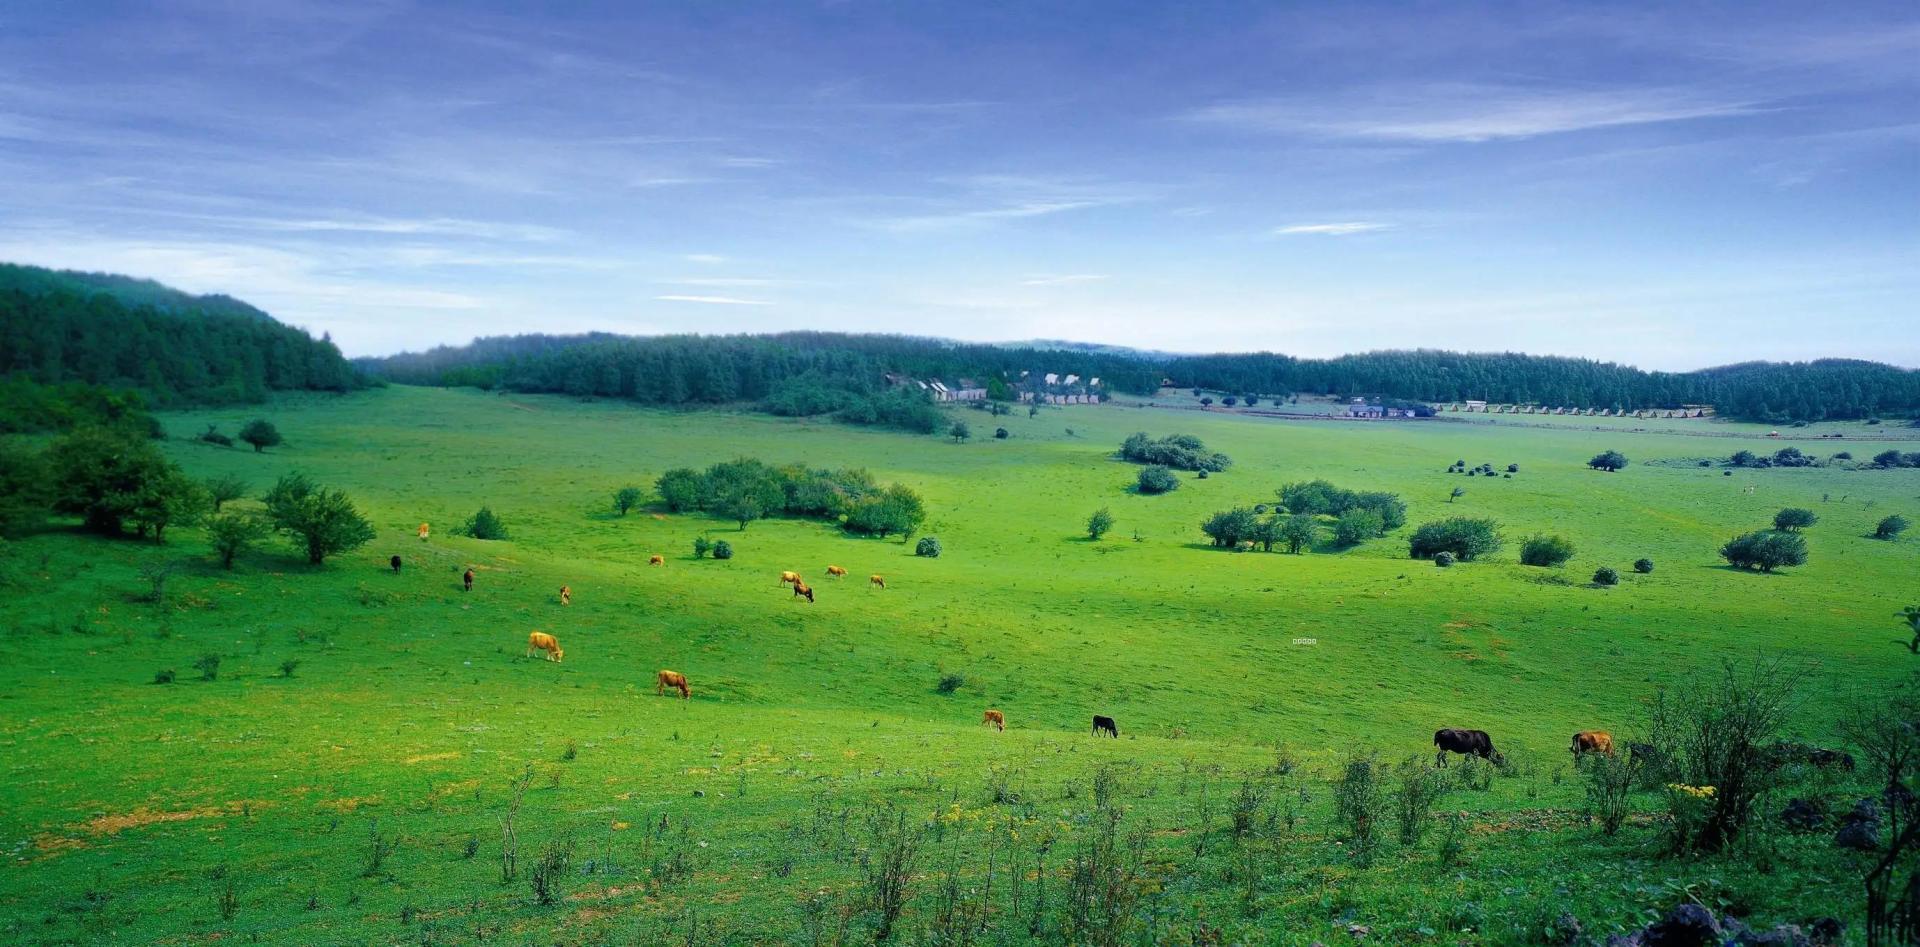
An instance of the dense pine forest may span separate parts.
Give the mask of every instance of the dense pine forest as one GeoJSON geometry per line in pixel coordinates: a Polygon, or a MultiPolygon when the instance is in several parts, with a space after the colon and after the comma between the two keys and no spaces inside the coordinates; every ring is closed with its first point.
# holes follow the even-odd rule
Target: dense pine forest
{"type": "Polygon", "coordinates": [[[259,402],[275,390],[345,390],[363,384],[361,376],[330,341],[280,323],[254,307],[226,296],[194,296],[145,280],[0,264],[0,374],[46,385],[81,383],[138,391],[155,406],[259,402]]]}

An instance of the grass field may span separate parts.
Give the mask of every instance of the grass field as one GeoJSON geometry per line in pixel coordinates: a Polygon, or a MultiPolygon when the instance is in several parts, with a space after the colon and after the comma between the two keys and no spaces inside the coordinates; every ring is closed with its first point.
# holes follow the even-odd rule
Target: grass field
{"type": "Polygon", "coordinates": [[[1826,741],[1845,698],[1903,682],[1914,662],[1893,612],[1920,599],[1920,542],[1867,539],[1880,516],[1920,513],[1920,470],[1718,470],[1677,461],[1787,446],[1865,458],[1908,431],[1835,424],[1776,439],[1734,424],[1644,433],[1477,424],[1286,421],[1115,404],[996,419],[963,411],[979,436],[1004,423],[1013,437],[964,443],[718,411],[680,414],[542,397],[392,387],[343,397],[285,398],[263,409],[168,414],[166,452],[195,477],[238,472],[259,492],[291,469],[349,491],[380,537],[316,570],[278,539],[223,572],[194,529],[160,546],[54,530],[10,545],[0,619],[0,938],[24,942],[828,943],[843,922],[853,943],[873,936],[864,870],[894,837],[866,822],[888,804],[927,830],[896,941],[938,943],[952,905],[983,901],[995,941],[1069,938],[1056,911],[1069,855],[1099,848],[1095,802],[1116,795],[1141,838],[1143,937],[1308,944],[1364,924],[1386,941],[1529,942],[1568,905],[1591,934],[1628,929],[1691,893],[1769,923],[1836,913],[1857,931],[1865,856],[1834,851],[1827,836],[1767,835],[1767,849],[1706,861],[1665,860],[1648,814],[1611,839],[1584,825],[1565,745],[1577,728],[1631,734],[1656,685],[1723,660],[1777,654],[1812,667],[1794,732],[1826,741]],[[847,537],[826,523],[609,512],[615,488],[736,456],[865,468],[923,494],[945,555],[917,559],[908,543],[847,537]],[[1282,482],[1313,477],[1402,495],[1412,524],[1455,513],[1498,518],[1510,542],[1501,556],[1444,570],[1406,558],[1405,530],[1348,551],[1245,555],[1209,549],[1196,525],[1214,509],[1271,501],[1282,482]],[[1440,726],[1488,729],[1518,765],[1486,789],[1456,789],[1440,803],[1455,819],[1361,867],[1337,841],[1325,779],[1356,748],[1427,759],[1440,726]],[[1233,469],[1156,498],[1128,493],[1136,468],[1111,454],[1132,431],[1192,433],[1235,458],[1233,469]],[[1765,576],[1726,569],[1714,550],[1786,505],[1815,509],[1809,565],[1765,576]],[[1253,847],[1234,837],[1229,811],[1241,791],[1303,811],[1297,826],[1253,847]],[[210,447],[187,438],[264,412],[288,441],[267,454],[210,447]],[[1579,551],[1564,570],[1519,567],[1514,548],[1535,530],[1566,534],[1579,551]],[[574,844],[553,905],[538,904],[526,878],[551,839],[574,844]],[[516,777],[527,772],[516,879],[502,882],[502,826],[516,777]],[[506,519],[511,540],[481,543],[452,533],[482,503],[506,519]],[[184,561],[161,606],[140,602],[142,566],[184,561]],[[522,657],[531,630],[559,636],[564,664],[522,657]],[[688,674],[691,702],[654,696],[657,668],[688,674]],[[1511,480],[1446,474],[1454,460],[1521,468],[1511,480]],[[730,562],[690,558],[701,533],[735,544],[730,562]],[[1635,462],[1615,475],[1587,470],[1585,459],[1611,447],[1635,462]],[[789,568],[807,577],[819,601],[795,602],[776,576],[789,568]],[[1081,525],[1101,505],[1118,521],[1104,541],[1088,542],[1081,525]],[[1117,717],[1122,740],[1090,737],[1092,713],[1117,717]],[[1615,589],[1587,583],[1602,564],[1627,575],[1615,589]],[[978,726],[986,707],[1006,712],[1005,734],[978,726]],[[199,681],[195,661],[218,653],[218,679],[199,681]],[[1277,774],[1276,743],[1303,768],[1277,774]]]}

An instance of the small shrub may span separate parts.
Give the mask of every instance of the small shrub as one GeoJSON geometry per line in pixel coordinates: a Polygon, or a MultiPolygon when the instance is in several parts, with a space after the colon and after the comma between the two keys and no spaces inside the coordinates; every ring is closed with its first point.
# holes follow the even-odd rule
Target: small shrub
{"type": "Polygon", "coordinates": [[[694,558],[705,558],[710,550],[713,548],[713,542],[704,536],[696,538],[693,542],[694,558]]]}
{"type": "Polygon", "coordinates": [[[476,857],[478,851],[480,846],[480,842],[477,835],[470,834],[463,845],[462,854],[464,860],[471,860],[476,857]]]}
{"type": "Polygon", "coordinates": [[[1197,473],[1197,479],[1209,479],[1209,472],[1205,470],[1202,470],[1197,473]]]}
{"type": "Polygon", "coordinates": [[[1775,529],[1785,531],[1795,531],[1815,525],[1819,518],[1813,511],[1803,508],[1786,508],[1779,511],[1774,518],[1775,529]]]}
{"type": "Polygon", "coordinates": [[[719,560],[728,560],[732,558],[734,554],[734,550],[730,542],[725,540],[721,540],[714,543],[711,552],[712,558],[719,560]]]}
{"type": "Polygon", "coordinates": [[[1357,862],[1363,866],[1369,864],[1379,839],[1381,817],[1386,805],[1385,792],[1378,760],[1370,755],[1354,755],[1349,757],[1334,785],[1334,809],[1335,817],[1357,862]]]}
{"type": "Polygon", "coordinates": [[[955,672],[942,674],[936,686],[936,691],[943,695],[952,695],[966,683],[965,675],[955,672]]]}
{"type": "Polygon", "coordinates": [[[176,672],[172,669],[161,669],[154,674],[153,683],[157,685],[166,685],[174,683],[176,679],[176,672]]]}
{"type": "Polygon", "coordinates": [[[1450,552],[1458,561],[1469,561],[1496,551],[1504,544],[1496,522],[1490,519],[1466,517],[1454,517],[1422,525],[1409,540],[1411,558],[1430,558],[1441,552],[1450,552]]]}
{"type": "Polygon", "coordinates": [[[1086,528],[1089,538],[1096,541],[1102,538],[1104,534],[1110,530],[1114,523],[1114,518],[1108,507],[1102,507],[1089,516],[1086,524],[1086,528]]]}
{"type": "Polygon", "coordinates": [[[1604,566],[1597,570],[1593,577],[1593,581],[1596,585],[1607,586],[1613,586],[1619,584],[1620,576],[1617,570],[1608,566],[1604,566]]]}
{"type": "Polygon", "coordinates": [[[220,654],[212,653],[206,653],[194,663],[193,667],[201,673],[201,681],[213,681],[217,679],[221,660],[220,654]]]}
{"type": "Polygon", "coordinates": [[[283,678],[290,678],[294,676],[297,669],[303,662],[299,659],[286,659],[279,666],[280,676],[283,678]]]}
{"type": "Polygon", "coordinates": [[[1143,494],[1156,495],[1170,492],[1179,488],[1179,480],[1169,467],[1155,465],[1144,468],[1139,472],[1137,479],[1137,491],[1143,494]]]}
{"type": "Polygon", "coordinates": [[[1556,567],[1562,565],[1572,557],[1575,551],[1572,543],[1560,535],[1536,535],[1527,539],[1522,545],[1520,553],[1520,560],[1523,565],[1543,567],[1556,567]]]}
{"type": "Polygon", "coordinates": [[[1509,464],[1506,469],[1506,472],[1510,474],[1519,472],[1519,464],[1509,464]]]}
{"type": "Polygon", "coordinates": [[[915,555],[919,557],[932,558],[938,558],[943,552],[942,542],[936,537],[928,536],[920,539],[917,543],[915,549],[915,555]]]}
{"type": "Polygon", "coordinates": [[[1636,573],[1643,574],[1651,574],[1654,570],[1654,564],[1652,560],[1648,558],[1639,558],[1633,564],[1633,569],[1636,573]]]}
{"type": "Polygon", "coordinates": [[[538,904],[542,906],[550,906],[556,904],[559,884],[565,874],[572,857],[573,843],[571,837],[563,836],[549,841],[542,851],[540,858],[534,863],[529,872],[529,882],[538,904]]]}
{"type": "Polygon", "coordinates": [[[1626,468],[1629,463],[1628,459],[1618,451],[1609,450],[1595,456],[1588,461],[1588,466],[1594,469],[1613,472],[1626,468]]]}
{"type": "Polygon", "coordinates": [[[571,762],[577,758],[577,744],[573,741],[569,741],[565,747],[561,755],[562,761],[571,762]]]}
{"type": "Polygon", "coordinates": [[[464,525],[461,532],[472,538],[482,540],[506,540],[509,534],[503,522],[489,507],[483,506],[464,525]]]}
{"type": "Polygon", "coordinates": [[[1445,568],[1453,566],[1456,561],[1456,557],[1452,552],[1446,551],[1441,551],[1434,556],[1433,560],[1436,567],[1445,568]]]}
{"type": "Polygon", "coordinates": [[[1411,755],[1395,767],[1395,784],[1392,794],[1395,814],[1398,820],[1399,840],[1402,845],[1413,846],[1419,842],[1429,825],[1433,807],[1444,791],[1445,786],[1441,774],[1420,757],[1411,755]]]}
{"type": "Polygon", "coordinates": [[[1873,535],[1876,539],[1887,540],[1894,540],[1911,525],[1902,515],[1894,514],[1886,517],[1877,524],[1873,535]]]}
{"type": "Polygon", "coordinates": [[[1635,776],[1634,768],[1630,761],[1614,754],[1590,754],[1583,763],[1588,817],[1599,821],[1603,834],[1611,836],[1618,832],[1630,811],[1630,798],[1635,776]]]}
{"type": "Polygon", "coordinates": [[[385,861],[398,849],[398,841],[396,837],[380,833],[377,819],[370,821],[367,845],[363,852],[363,869],[361,877],[371,878],[381,874],[385,861]]]}
{"type": "Polygon", "coordinates": [[[198,440],[224,447],[231,447],[234,443],[234,439],[219,432],[213,425],[209,425],[206,431],[199,435],[198,440]]]}
{"type": "Polygon", "coordinates": [[[613,506],[616,512],[623,516],[642,501],[643,494],[640,488],[636,486],[626,486],[618,490],[613,497],[613,506]]]}

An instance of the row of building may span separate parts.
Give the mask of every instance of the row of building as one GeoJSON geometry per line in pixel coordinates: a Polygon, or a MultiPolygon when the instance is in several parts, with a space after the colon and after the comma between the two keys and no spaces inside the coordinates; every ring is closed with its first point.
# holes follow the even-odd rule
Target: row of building
{"type": "MultiPolygon", "coordinates": [[[[1091,404],[1101,402],[1100,380],[1097,376],[1083,381],[1077,374],[1046,373],[1037,380],[1031,378],[1028,372],[1022,372],[1018,386],[1020,400],[1048,404],[1091,404]]],[[[987,389],[984,383],[971,378],[955,378],[950,381],[936,378],[921,379],[895,373],[886,373],[883,379],[891,386],[923,391],[935,402],[966,402],[986,400],[987,389]]]]}
{"type": "Polygon", "coordinates": [[[1437,405],[1435,410],[1471,413],[1555,415],[1605,417],[1630,417],[1644,419],[1682,419],[1712,417],[1714,408],[1704,405],[1687,405],[1674,409],[1641,409],[1635,410],[1604,408],[1556,407],[1526,404],[1490,404],[1484,401],[1469,400],[1461,402],[1437,405]]]}

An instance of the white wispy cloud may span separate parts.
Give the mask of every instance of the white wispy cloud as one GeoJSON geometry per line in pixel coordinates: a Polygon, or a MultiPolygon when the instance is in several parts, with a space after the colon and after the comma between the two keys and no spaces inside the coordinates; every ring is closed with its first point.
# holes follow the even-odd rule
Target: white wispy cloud
{"type": "Polygon", "coordinates": [[[746,299],[726,296],[669,294],[652,297],[656,300],[661,301],[703,304],[745,306],[765,306],[772,305],[771,301],[746,299]]]}
{"type": "Polygon", "coordinates": [[[1019,285],[1032,286],[1047,286],[1076,284],[1103,281],[1110,277],[1106,274],[1060,274],[1056,275],[1037,275],[1021,280],[1019,285]]]}
{"type": "Polygon", "coordinates": [[[689,262],[706,265],[718,265],[728,262],[729,258],[722,255],[707,253],[688,253],[681,255],[681,259],[689,262]]]}
{"type": "Polygon", "coordinates": [[[272,231],[298,233],[340,232],[420,236],[442,236],[539,242],[556,240],[569,235],[567,230],[539,225],[482,221],[453,218],[427,218],[415,219],[368,217],[295,218],[288,219],[229,217],[217,221],[237,226],[272,231]]]}
{"type": "Polygon", "coordinates": [[[703,287],[751,287],[792,285],[795,281],[782,279],[750,277],[688,277],[684,278],[664,278],[655,281],[662,284],[703,287]]]}
{"type": "Polygon", "coordinates": [[[1297,224],[1278,227],[1271,232],[1275,235],[1317,235],[1340,236],[1393,229],[1394,225],[1380,222],[1351,221],[1343,222],[1297,224]]]}
{"type": "Polygon", "coordinates": [[[1469,84],[1439,84],[1405,88],[1376,87],[1329,99],[1270,99],[1218,103],[1186,113],[1185,118],[1201,123],[1249,130],[1326,137],[1422,142],[1481,142],[1527,138],[1592,129],[1750,115],[1766,110],[1759,103],[1680,90],[1650,89],[1588,90],[1543,89],[1469,84]]]}

